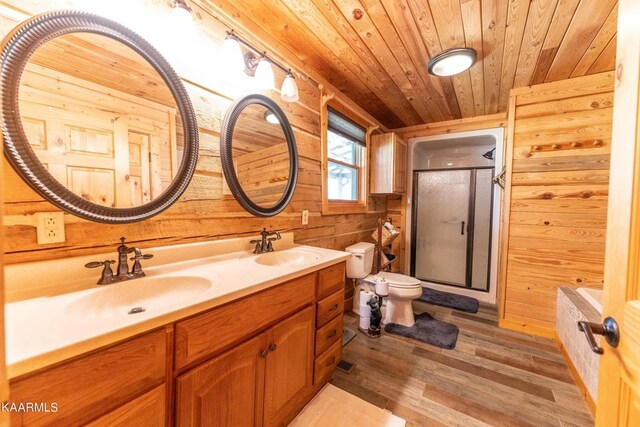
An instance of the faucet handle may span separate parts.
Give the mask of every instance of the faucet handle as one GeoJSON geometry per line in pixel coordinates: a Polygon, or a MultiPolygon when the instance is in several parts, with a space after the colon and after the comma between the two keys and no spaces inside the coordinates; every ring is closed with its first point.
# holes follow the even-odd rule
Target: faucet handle
{"type": "Polygon", "coordinates": [[[85,268],[96,268],[102,266],[104,266],[103,270],[102,270],[100,278],[97,282],[98,285],[105,285],[113,282],[113,272],[110,265],[115,263],[115,260],[106,260],[104,261],[96,261],[85,264],[85,268]]]}
{"type": "Polygon", "coordinates": [[[86,264],[85,265],[86,268],[97,268],[105,265],[105,269],[111,265],[109,264],[114,264],[116,260],[106,260],[104,261],[98,261],[90,262],[86,264]]]}
{"type": "Polygon", "coordinates": [[[152,254],[137,254],[133,257],[129,259],[133,261],[142,260],[147,260],[153,258],[154,255],[152,254]]]}

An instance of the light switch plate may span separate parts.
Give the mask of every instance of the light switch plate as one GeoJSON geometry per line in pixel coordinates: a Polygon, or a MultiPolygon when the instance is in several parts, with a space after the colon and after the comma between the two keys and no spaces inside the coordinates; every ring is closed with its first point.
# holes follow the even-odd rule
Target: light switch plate
{"type": "Polygon", "coordinates": [[[303,210],[302,213],[302,225],[308,225],[309,219],[309,210],[303,210]]]}
{"type": "Polygon", "coordinates": [[[37,219],[37,241],[39,245],[46,244],[65,242],[65,237],[64,216],[63,212],[40,212],[35,214],[37,219]]]}

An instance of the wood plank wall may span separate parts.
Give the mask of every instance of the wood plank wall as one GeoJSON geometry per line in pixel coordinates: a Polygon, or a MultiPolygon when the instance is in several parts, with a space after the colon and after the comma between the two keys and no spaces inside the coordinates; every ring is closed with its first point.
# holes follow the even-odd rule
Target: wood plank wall
{"type": "MultiPolygon", "coordinates": [[[[371,241],[370,235],[376,227],[377,219],[386,215],[386,200],[385,196],[369,198],[369,212],[363,214],[321,215],[320,114],[320,91],[316,85],[301,78],[297,79],[300,91],[300,101],[296,103],[280,102],[278,90],[268,93],[285,110],[294,129],[300,156],[300,169],[298,185],[290,206],[282,213],[270,219],[255,218],[244,212],[233,198],[212,196],[212,187],[218,185],[222,177],[219,165],[219,135],[221,120],[233,98],[225,87],[204,85],[198,77],[210,74],[208,69],[198,69],[199,63],[197,59],[187,64],[174,64],[179,74],[183,77],[196,111],[200,128],[201,151],[196,174],[188,190],[178,203],[157,217],[137,224],[123,225],[95,224],[65,214],[66,242],[60,244],[38,245],[36,241],[36,228],[29,224],[30,216],[37,212],[57,210],[32,191],[6,163],[2,177],[2,191],[5,195],[5,237],[2,242],[6,263],[14,263],[74,256],[115,250],[115,245],[120,236],[126,236],[129,242],[142,248],[154,246],[254,235],[264,228],[294,232],[297,243],[340,249],[362,240],[371,241]],[[304,208],[310,210],[309,225],[301,226],[301,212],[304,208]]],[[[18,9],[29,8],[28,14],[69,7],[67,0],[53,0],[46,2],[11,0],[0,3],[1,31],[3,37],[17,23],[8,18],[18,9]]],[[[202,34],[200,45],[207,46],[214,52],[221,46],[228,27],[198,8],[198,29],[202,34]]],[[[168,8],[163,2],[144,0],[144,8],[168,8]]],[[[284,76],[282,72],[276,72],[276,86],[280,85],[284,76]]]]}
{"type": "Polygon", "coordinates": [[[606,227],[613,98],[613,72],[589,76],[513,90],[510,97],[509,122],[507,133],[507,188],[505,193],[501,242],[501,277],[500,326],[552,338],[555,328],[557,287],[561,286],[602,288],[606,227]]]}

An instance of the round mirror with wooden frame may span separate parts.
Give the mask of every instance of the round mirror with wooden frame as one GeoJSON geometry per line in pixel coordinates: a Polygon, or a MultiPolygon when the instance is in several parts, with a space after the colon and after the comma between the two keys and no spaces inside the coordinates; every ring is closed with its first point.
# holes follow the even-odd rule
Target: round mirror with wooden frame
{"type": "Polygon", "coordinates": [[[136,33],[111,20],[84,12],[58,11],[36,16],[22,23],[4,40],[0,68],[2,83],[2,125],[5,155],[13,168],[39,195],[59,208],[88,220],[106,223],[129,223],[147,219],[167,209],[184,193],[195,171],[198,153],[198,128],[192,104],[180,79],[171,66],[154,47],[136,33]]]}
{"type": "Polygon", "coordinates": [[[298,172],[298,156],[293,130],[284,112],[272,99],[260,94],[251,94],[235,101],[226,114],[221,127],[220,150],[222,167],[227,184],[232,194],[245,210],[258,217],[270,217],[282,212],[290,202],[296,187],[298,172]]]}

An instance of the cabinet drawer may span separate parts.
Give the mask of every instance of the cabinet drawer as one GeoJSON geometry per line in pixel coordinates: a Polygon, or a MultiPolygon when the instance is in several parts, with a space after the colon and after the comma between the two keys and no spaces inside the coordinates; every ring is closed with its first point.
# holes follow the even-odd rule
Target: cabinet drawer
{"type": "Polygon", "coordinates": [[[195,362],[241,342],[248,337],[291,314],[313,301],[313,293],[317,275],[313,273],[262,292],[247,297],[243,299],[212,310],[208,312],[177,323],[175,328],[176,342],[176,369],[179,370],[195,362]]]}
{"type": "Polygon", "coordinates": [[[338,316],[316,331],[316,341],[315,356],[317,357],[329,348],[334,343],[342,338],[342,331],[343,318],[342,316],[338,316]]]}
{"type": "Polygon", "coordinates": [[[316,322],[316,327],[319,328],[325,325],[330,320],[342,314],[344,310],[344,292],[341,290],[322,300],[317,303],[316,322]]]}
{"type": "Polygon", "coordinates": [[[88,424],[87,427],[100,427],[104,426],[115,427],[126,427],[130,426],[143,427],[153,427],[165,425],[165,386],[162,385],[107,414],[88,424]]]}
{"type": "Polygon", "coordinates": [[[67,426],[84,424],[120,407],[139,396],[146,390],[163,383],[165,378],[166,352],[166,333],[163,329],[70,361],[29,377],[12,382],[10,388],[10,399],[14,402],[36,402],[57,403],[58,412],[30,412],[12,413],[11,425],[16,426],[28,425],[33,426],[67,426]]]}
{"type": "Polygon", "coordinates": [[[319,357],[315,360],[314,371],[314,385],[328,378],[331,374],[341,358],[342,345],[341,340],[335,343],[319,357]]]}
{"type": "Polygon", "coordinates": [[[345,281],[345,262],[340,263],[324,269],[318,272],[317,298],[321,299],[339,290],[343,290],[345,281]]]}

